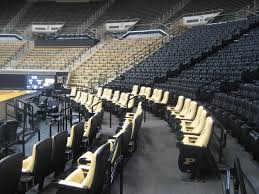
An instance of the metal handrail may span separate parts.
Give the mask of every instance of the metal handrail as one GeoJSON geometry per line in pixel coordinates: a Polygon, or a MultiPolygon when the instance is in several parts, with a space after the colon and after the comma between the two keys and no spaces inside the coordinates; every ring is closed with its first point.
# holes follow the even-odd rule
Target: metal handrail
{"type": "Polygon", "coordinates": [[[246,187],[245,187],[243,171],[242,171],[239,158],[235,157],[234,161],[233,176],[234,174],[233,179],[234,190],[236,191],[240,191],[240,194],[244,194],[248,193],[246,191],[246,187]]]}

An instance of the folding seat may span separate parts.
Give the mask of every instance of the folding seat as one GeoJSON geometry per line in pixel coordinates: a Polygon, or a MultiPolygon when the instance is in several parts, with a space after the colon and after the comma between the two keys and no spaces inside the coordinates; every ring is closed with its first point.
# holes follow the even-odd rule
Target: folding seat
{"type": "Polygon", "coordinates": [[[79,105],[85,104],[87,101],[88,97],[88,93],[86,92],[82,92],[80,98],[77,102],[79,105]]]}
{"type": "Polygon", "coordinates": [[[75,97],[74,98],[70,98],[72,103],[72,106],[74,106],[80,99],[82,91],[77,91],[77,93],[75,97]]]}
{"type": "Polygon", "coordinates": [[[146,87],[145,90],[144,95],[143,95],[145,99],[149,99],[151,94],[151,89],[152,91],[151,87],[146,87]]]}
{"type": "Polygon", "coordinates": [[[164,116],[166,121],[170,120],[169,119],[170,114],[171,116],[171,112],[172,110],[176,111],[180,111],[183,107],[184,103],[184,96],[178,96],[177,104],[174,106],[168,106],[166,107],[165,116],[164,116]]]}
{"type": "Polygon", "coordinates": [[[22,163],[22,159],[23,157],[21,153],[17,153],[6,157],[0,160],[0,187],[1,193],[6,194],[12,194],[16,193],[18,185],[21,175],[22,163]]]}
{"type": "Polygon", "coordinates": [[[83,141],[86,145],[87,146],[88,146],[92,145],[94,138],[95,138],[98,131],[98,119],[101,113],[99,112],[97,112],[89,118],[87,122],[84,123],[84,130],[83,137],[83,141]]]}
{"type": "Polygon", "coordinates": [[[107,91],[104,96],[103,94],[101,99],[106,100],[111,100],[113,91],[111,90],[113,89],[107,89],[107,91]]]}
{"type": "Polygon", "coordinates": [[[141,86],[140,90],[138,94],[138,96],[143,96],[145,92],[145,88],[147,88],[145,86],[141,86]]]}
{"type": "Polygon", "coordinates": [[[249,139],[249,133],[253,130],[259,129],[259,104],[250,103],[248,109],[250,110],[249,112],[247,121],[246,121],[241,125],[240,130],[240,142],[249,152],[250,150],[251,146],[249,139]]]}
{"type": "Polygon", "coordinates": [[[67,143],[67,139],[68,135],[67,131],[62,131],[56,134],[57,135],[52,136],[52,149],[51,164],[51,168],[55,173],[55,177],[56,177],[61,173],[64,171],[65,166],[66,162],[65,153],[67,143]]]}
{"type": "Polygon", "coordinates": [[[96,95],[97,97],[101,97],[103,92],[103,87],[102,89],[101,87],[97,89],[97,94],[96,95]]]}
{"type": "MultiPolygon", "coordinates": [[[[106,143],[99,148],[93,153],[89,152],[87,152],[89,157],[85,160],[83,161],[83,165],[78,166],[78,168],[74,171],[64,180],[59,181],[57,185],[58,189],[57,194],[67,194],[75,192],[79,194],[88,193],[97,194],[102,192],[103,187],[108,167],[108,159],[110,155],[110,143],[106,143]]],[[[81,161],[83,160],[82,158],[81,161]]]]}
{"type": "Polygon", "coordinates": [[[102,99],[104,99],[107,94],[107,93],[109,89],[108,88],[104,88],[103,91],[101,98],[102,99]]]}
{"type": "Polygon", "coordinates": [[[80,111],[84,112],[82,111],[87,112],[88,106],[89,108],[92,104],[94,99],[94,95],[93,94],[89,94],[86,102],[84,105],[82,105],[81,104],[80,111]]]}
{"type": "Polygon", "coordinates": [[[179,110],[172,110],[170,115],[169,120],[168,122],[171,127],[173,127],[173,124],[175,120],[175,117],[179,115],[182,116],[186,115],[189,109],[189,108],[191,101],[189,98],[187,98],[184,100],[184,104],[181,110],[177,111],[179,110]]]}
{"type": "Polygon", "coordinates": [[[77,92],[77,88],[75,87],[71,87],[71,91],[69,95],[67,95],[71,98],[74,98],[76,96],[77,92]]]}
{"type": "Polygon", "coordinates": [[[228,116],[228,127],[229,127],[231,131],[231,135],[238,138],[240,142],[241,132],[241,126],[247,121],[249,113],[250,113],[250,101],[245,100],[247,99],[240,98],[236,98],[235,103],[236,101],[237,110],[236,108],[237,112],[234,112],[228,116]]]}
{"type": "Polygon", "coordinates": [[[120,99],[119,99],[118,103],[115,103],[114,105],[113,112],[116,114],[119,112],[120,108],[126,108],[128,107],[129,99],[129,95],[130,97],[129,93],[121,93],[120,99]]]}
{"type": "Polygon", "coordinates": [[[182,172],[186,172],[191,173],[194,177],[197,172],[201,172],[204,169],[209,169],[209,160],[210,158],[208,146],[212,132],[213,128],[213,121],[211,117],[207,117],[205,123],[204,127],[200,135],[199,136],[191,135],[184,135],[182,141],[178,142],[177,146],[178,146],[180,152],[178,160],[178,164],[179,168],[182,172]]]}
{"type": "Polygon", "coordinates": [[[147,107],[150,111],[152,106],[154,103],[159,103],[162,99],[163,95],[163,91],[159,89],[155,90],[157,89],[155,89],[151,98],[149,100],[148,98],[147,107]]]}
{"type": "Polygon", "coordinates": [[[137,148],[137,139],[139,130],[141,126],[143,117],[143,113],[142,106],[140,105],[138,105],[138,107],[135,113],[128,113],[126,114],[124,119],[130,121],[132,124],[132,128],[131,141],[130,145],[132,153],[133,152],[135,152],[137,148]]]}
{"type": "Polygon", "coordinates": [[[148,100],[149,101],[154,99],[157,94],[157,91],[160,89],[155,88],[153,91],[152,96],[150,91],[150,95],[148,96],[146,96],[146,100],[148,100]]]}
{"type": "Polygon", "coordinates": [[[130,93],[128,98],[128,100],[127,98],[124,102],[126,103],[122,103],[118,109],[117,114],[120,118],[123,118],[126,113],[127,112],[131,112],[133,109],[135,105],[135,98],[133,97],[131,97],[130,93]]]}
{"type": "Polygon", "coordinates": [[[66,151],[67,159],[70,159],[71,154],[72,156],[74,161],[76,160],[80,153],[80,146],[82,142],[84,131],[84,127],[85,123],[83,122],[79,122],[71,127],[71,131],[69,137],[67,139],[66,151]]]}
{"type": "MultiPolygon", "coordinates": [[[[2,137],[4,140],[5,148],[12,145],[12,144],[16,143],[18,139],[17,138],[17,129],[19,124],[18,121],[13,120],[9,120],[5,122],[0,126],[0,127],[2,131],[3,135],[2,133],[2,137]]],[[[1,145],[1,141],[0,143],[1,145]]]]}
{"type": "Polygon", "coordinates": [[[91,113],[93,110],[94,109],[96,108],[96,105],[97,107],[100,100],[99,97],[95,96],[93,99],[92,103],[91,104],[87,103],[89,104],[85,104],[85,111],[91,113]]]}
{"type": "Polygon", "coordinates": [[[25,159],[22,163],[22,177],[21,181],[24,185],[22,190],[27,190],[28,188],[28,180],[31,180],[33,177],[34,183],[34,184],[38,183],[39,185],[39,189],[42,189],[44,182],[45,177],[49,174],[49,169],[51,166],[52,145],[52,138],[47,138],[33,145],[32,154],[32,155],[25,159]]]}
{"type": "Polygon", "coordinates": [[[139,91],[139,86],[138,85],[134,85],[131,92],[132,95],[137,96],[139,91]]]}
{"type": "Polygon", "coordinates": [[[81,92],[81,94],[79,98],[80,99],[78,99],[74,101],[72,101],[72,106],[75,110],[80,112],[80,106],[85,103],[86,103],[88,97],[88,93],[85,92],[81,92]]]}
{"type": "Polygon", "coordinates": [[[181,123],[181,126],[179,128],[180,131],[178,131],[177,136],[178,140],[181,140],[183,137],[183,135],[200,135],[203,129],[207,115],[207,114],[206,110],[200,109],[198,110],[201,110],[197,115],[195,119],[191,122],[185,123],[181,123]]]}
{"type": "Polygon", "coordinates": [[[159,101],[154,101],[154,102],[151,108],[151,111],[157,115],[160,115],[158,114],[162,115],[162,110],[163,112],[169,100],[169,93],[170,95],[169,91],[165,91],[163,95],[163,98],[159,101]]]}
{"type": "Polygon", "coordinates": [[[122,103],[124,99],[124,97],[126,94],[127,93],[124,92],[120,93],[119,99],[116,101],[112,102],[112,109],[114,109],[116,105],[118,105],[122,103]]]}
{"type": "Polygon", "coordinates": [[[181,113],[175,116],[174,119],[173,128],[176,129],[178,128],[181,123],[182,120],[187,121],[193,121],[196,115],[197,111],[197,102],[195,101],[191,101],[187,111],[185,113],[181,114],[181,113]]]}
{"type": "Polygon", "coordinates": [[[107,110],[111,110],[112,108],[112,104],[113,104],[117,103],[120,97],[120,92],[121,91],[118,90],[114,91],[112,99],[107,101],[106,102],[104,105],[105,109],[107,110]]]}

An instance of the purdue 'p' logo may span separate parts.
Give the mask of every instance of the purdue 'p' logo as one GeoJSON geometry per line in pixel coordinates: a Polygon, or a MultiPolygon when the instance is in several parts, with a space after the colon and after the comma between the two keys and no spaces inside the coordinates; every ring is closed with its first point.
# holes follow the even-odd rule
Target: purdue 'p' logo
{"type": "Polygon", "coordinates": [[[188,165],[195,162],[197,160],[194,158],[185,158],[184,164],[187,165],[188,165]]]}

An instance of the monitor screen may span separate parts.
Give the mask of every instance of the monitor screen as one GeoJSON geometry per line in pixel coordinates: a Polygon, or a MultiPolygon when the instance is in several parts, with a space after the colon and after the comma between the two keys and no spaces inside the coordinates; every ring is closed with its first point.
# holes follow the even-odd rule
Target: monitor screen
{"type": "Polygon", "coordinates": [[[28,76],[27,77],[27,89],[31,89],[35,90],[40,89],[45,89],[54,85],[55,83],[55,76],[53,75],[30,75],[28,76]]]}

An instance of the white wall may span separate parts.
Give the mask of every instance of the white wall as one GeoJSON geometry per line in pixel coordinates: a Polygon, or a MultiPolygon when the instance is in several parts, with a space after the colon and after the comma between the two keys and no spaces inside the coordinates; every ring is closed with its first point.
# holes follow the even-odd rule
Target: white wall
{"type": "Polygon", "coordinates": [[[110,22],[105,24],[105,27],[106,31],[116,32],[119,31],[126,31],[137,23],[137,21],[133,21],[135,22],[112,22],[112,23],[110,22]]]}
{"type": "Polygon", "coordinates": [[[208,23],[208,19],[211,19],[220,14],[220,12],[216,13],[208,14],[193,16],[191,16],[183,17],[182,19],[183,25],[187,26],[202,25],[206,25],[208,23]]]}

